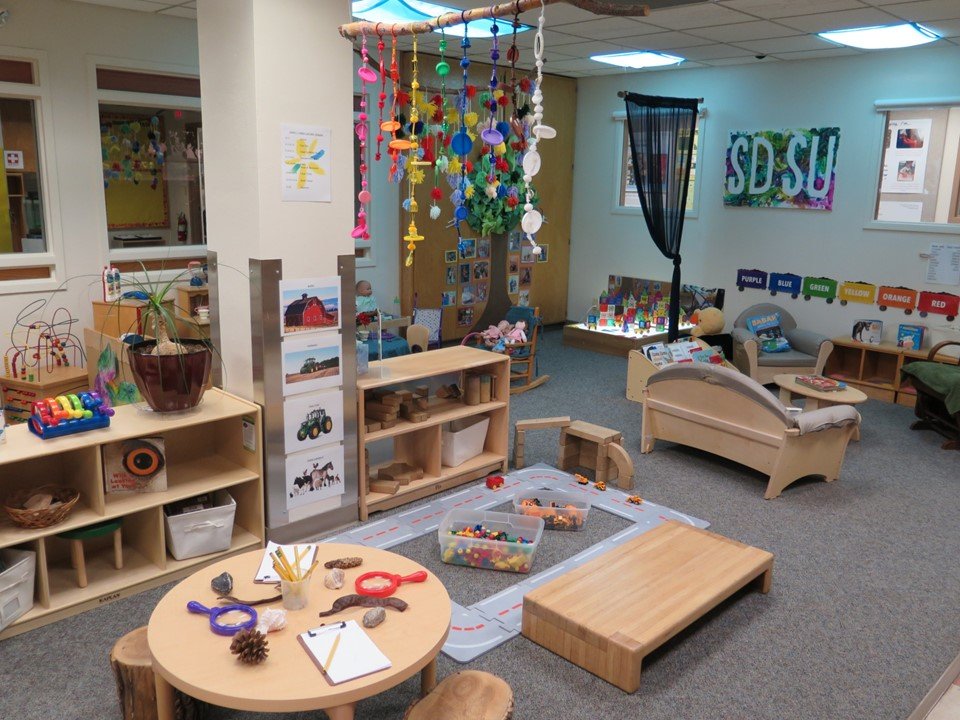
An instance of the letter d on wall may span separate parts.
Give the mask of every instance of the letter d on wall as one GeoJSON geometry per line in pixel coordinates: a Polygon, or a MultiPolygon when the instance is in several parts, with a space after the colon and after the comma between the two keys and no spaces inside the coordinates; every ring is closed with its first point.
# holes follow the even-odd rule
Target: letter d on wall
{"type": "Polygon", "coordinates": [[[749,190],[749,194],[762,194],[769,190],[771,186],[773,177],[774,155],[774,150],[772,144],[765,138],[758,136],[754,138],[754,142],[751,159],[751,170],[749,190]],[[757,186],[756,182],[758,173],[759,155],[758,151],[761,146],[765,149],[767,156],[765,178],[762,186],[757,186]]]}

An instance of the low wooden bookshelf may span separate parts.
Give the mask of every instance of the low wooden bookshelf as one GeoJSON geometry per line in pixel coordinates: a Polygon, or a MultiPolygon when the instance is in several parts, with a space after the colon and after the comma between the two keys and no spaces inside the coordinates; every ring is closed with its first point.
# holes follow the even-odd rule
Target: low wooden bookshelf
{"type": "MultiPolygon", "coordinates": [[[[834,348],[825,365],[824,374],[828,377],[842,381],[860,390],[873,399],[913,407],[916,402],[916,391],[907,380],[901,380],[900,372],[904,365],[920,360],[927,360],[928,351],[904,349],[893,343],[868,344],[841,337],[833,339],[834,348]]],[[[938,355],[937,360],[948,358],[938,355]]]]}
{"type": "Polygon", "coordinates": [[[509,357],[502,354],[460,346],[371,362],[368,373],[357,380],[358,412],[359,510],[360,520],[366,520],[370,512],[396,507],[482,477],[494,471],[506,472],[509,418],[509,357]],[[429,418],[418,423],[401,419],[392,427],[366,433],[365,403],[369,392],[386,387],[411,390],[420,384],[430,387],[429,418]],[[482,453],[455,467],[443,466],[441,459],[441,437],[443,426],[449,421],[482,415],[490,418],[482,453]],[[368,489],[369,481],[375,478],[380,465],[367,466],[367,448],[373,443],[390,439],[393,444],[393,461],[401,461],[423,469],[423,478],[401,486],[395,494],[375,492],[368,489]],[[456,383],[463,387],[465,373],[482,373],[494,376],[491,401],[467,406],[462,399],[443,399],[435,397],[436,389],[443,384],[456,383]]]}
{"type": "Polygon", "coordinates": [[[33,608],[0,633],[2,639],[187,575],[223,557],[262,546],[264,535],[262,475],[261,420],[260,407],[217,389],[209,389],[196,409],[183,413],[159,414],[139,406],[118,407],[109,427],[43,441],[29,432],[26,424],[7,428],[8,442],[0,447],[0,501],[16,490],[50,484],[68,485],[80,491],[80,499],[64,521],[46,528],[27,529],[14,525],[5,513],[0,512],[0,548],[15,547],[36,552],[36,572],[33,608]],[[177,562],[166,550],[164,504],[226,488],[237,504],[230,549],[177,562]],[[162,492],[105,494],[101,448],[105,444],[147,436],[164,437],[168,489],[162,492]],[[88,586],[78,587],[75,570],[71,568],[68,541],[57,534],[122,517],[123,568],[114,568],[112,541],[108,537],[84,543],[88,586]],[[244,420],[252,424],[253,449],[248,449],[244,440],[244,420]]]}

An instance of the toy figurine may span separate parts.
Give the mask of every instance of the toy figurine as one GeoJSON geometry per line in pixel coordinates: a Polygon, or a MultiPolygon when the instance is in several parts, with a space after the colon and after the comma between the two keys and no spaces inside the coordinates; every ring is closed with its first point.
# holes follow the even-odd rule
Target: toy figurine
{"type": "Polygon", "coordinates": [[[606,483],[603,481],[596,481],[594,484],[595,489],[599,491],[606,491],[606,483]]]}
{"type": "Polygon", "coordinates": [[[489,489],[495,489],[501,487],[504,483],[504,478],[501,476],[493,475],[486,478],[486,487],[489,489]]]}
{"type": "Polygon", "coordinates": [[[586,485],[590,482],[588,478],[582,475],[578,474],[573,474],[578,484],[582,485],[586,485]]]}
{"type": "Polygon", "coordinates": [[[626,501],[631,504],[638,505],[642,504],[643,500],[640,496],[636,495],[632,495],[628,497],[626,501]]]}

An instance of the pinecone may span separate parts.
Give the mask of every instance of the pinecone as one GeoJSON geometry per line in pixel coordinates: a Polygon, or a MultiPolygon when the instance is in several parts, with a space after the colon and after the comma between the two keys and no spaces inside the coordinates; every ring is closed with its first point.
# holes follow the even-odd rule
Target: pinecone
{"type": "Polygon", "coordinates": [[[362,558],[358,557],[347,557],[341,558],[324,563],[324,568],[329,569],[337,568],[340,569],[348,569],[359,566],[362,562],[362,558]]]}
{"type": "Polygon", "coordinates": [[[256,629],[244,629],[235,634],[230,646],[231,653],[236,654],[241,662],[248,664],[259,664],[265,660],[269,651],[266,636],[256,629]]]}

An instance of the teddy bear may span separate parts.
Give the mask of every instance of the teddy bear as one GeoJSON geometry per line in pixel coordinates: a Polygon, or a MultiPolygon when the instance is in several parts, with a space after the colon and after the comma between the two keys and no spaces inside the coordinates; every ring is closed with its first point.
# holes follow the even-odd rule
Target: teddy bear
{"type": "Polygon", "coordinates": [[[714,307],[706,307],[697,310],[693,313],[690,320],[697,325],[689,333],[694,337],[699,337],[703,335],[714,335],[722,332],[725,323],[722,311],[714,307]]]}
{"type": "Polygon", "coordinates": [[[527,343],[527,337],[525,332],[526,324],[524,320],[518,320],[513,329],[506,333],[506,341],[508,344],[521,343],[527,343]]]}

